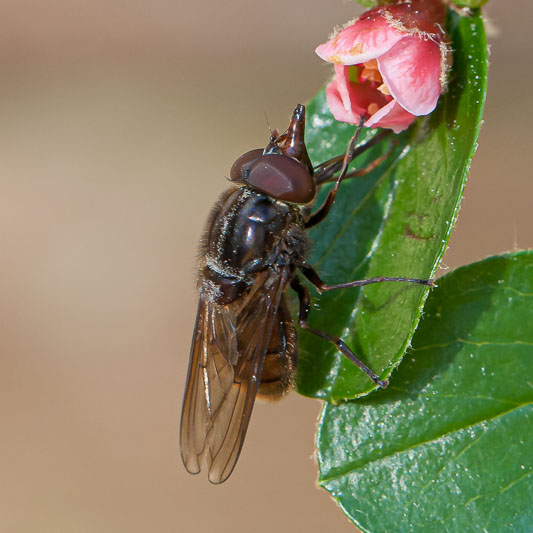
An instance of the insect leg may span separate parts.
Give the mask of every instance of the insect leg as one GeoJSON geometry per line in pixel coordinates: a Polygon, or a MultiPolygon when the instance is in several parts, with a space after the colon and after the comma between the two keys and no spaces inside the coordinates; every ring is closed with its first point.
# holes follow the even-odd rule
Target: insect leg
{"type": "MultiPolygon", "coordinates": [[[[360,177],[367,175],[384,162],[390,155],[392,153],[393,147],[391,147],[386,153],[372,161],[369,164],[362,168],[353,170],[349,172],[344,176],[343,181],[351,178],[360,177]]],[[[321,183],[334,181],[337,179],[333,176],[322,180],[321,183]]]]}
{"type": "Polygon", "coordinates": [[[356,143],[362,129],[363,119],[362,119],[350,141],[349,145],[344,156],[340,173],[336,180],[335,185],[330,190],[323,204],[319,207],[315,213],[311,214],[305,224],[306,229],[315,225],[322,221],[328,214],[335,200],[339,188],[342,181],[346,175],[348,167],[354,156],[356,143]]]}
{"type": "MultiPolygon", "coordinates": [[[[344,155],[332,159],[322,164],[318,168],[331,163],[331,167],[325,169],[322,173],[313,175],[318,189],[322,184],[338,180],[334,175],[341,167],[344,155]]],[[[344,175],[343,181],[351,178],[362,177],[368,174],[384,162],[389,157],[393,150],[393,144],[386,153],[372,161],[363,168],[352,170],[344,175]]],[[[359,147],[354,153],[354,158],[364,151],[377,143],[378,138],[380,140],[389,135],[391,130],[384,130],[382,133],[387,135],[379,134],[366,144],[359,147]]],[[[307,206],[303,208],[305,217],[310,217],[311,207],[307,206]]],[[[312,225],[316,225],[319,221],[312,225]]],[[[310,227],[308,224],[306,227],[310,227]]]]}
{"type": "Polygon", "coordinates": [[[307,322],[308,315],[310,310],[310,298],[308,290],[295,275],[291,282],[291,286],[298,296],[299,300],[299,325],[304,329],[320,337],[325,340],[334,344],[343,355],[344,355],[364,372],[378,385],[382,388],[388,387],[388,380],[380,380],[378,376],[357,357],[350,349],[343,340],[338,337],[330,335],[328,333],[312,328],[307,322]]]}
{"type": "Polygon", "coordinates": [[[307,279],[317,288],[319,292],[324,292],[337,289],[345,288],[358,287],[376,283],[387,282],[406,282],[435,287],[434,281],[430,279],[409,278],[399,277],[388,277],[382,276],[359,280],[339,284],[329,285],[324,283],[313,267],[307,264],[303,264],[300,269],[307,279]]]}
{"type": "MultiPolygon", "coordinates": [[[[314,169],[314,177],[316,185],[335,180],[334,176],[342,167],[345,156],[345,154],[341,154],[318,165],[314,169]]],[[[352,160],[380,142],[390,135],[392,130],[383,130],[367,142],[358,147],[353,150],[352,160]]],[[[345,178],[352,177],[356,177],[351,173],[347,173],[345,178]]]]}

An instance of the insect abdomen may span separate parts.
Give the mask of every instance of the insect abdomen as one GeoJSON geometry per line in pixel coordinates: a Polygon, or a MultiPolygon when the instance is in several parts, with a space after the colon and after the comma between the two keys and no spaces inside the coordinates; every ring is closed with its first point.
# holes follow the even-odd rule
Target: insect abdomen
{"type": "Polygon", "coordinates": [[[258,396],[268,400],[274,401],[280,399],[292,386],[295,371],[297,364],[297,335],[284,298],[283,298],[280,304],[276,318],[275,316],[276,323],[273,328],[272,334],[265,359],[259,387],[258,396]]]}

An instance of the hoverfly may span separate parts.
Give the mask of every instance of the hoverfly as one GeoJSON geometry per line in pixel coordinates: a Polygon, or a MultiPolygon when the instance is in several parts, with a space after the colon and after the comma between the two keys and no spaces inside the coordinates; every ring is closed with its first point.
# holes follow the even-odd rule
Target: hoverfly
{"type": "Polygon", "coordinates": [[[365,145],[355,148],[360,127],[356,131],[345,154],[313,168],[304,142],[305,108],[299,104],[294,110],[288,129],[283,135],[274,130],[266,148],[249,151],[237,159],[231,168],[230,179],[236,185],[223,193],[211,213],[201,245],[199,287],[200,296],[193,339],[181,420],[180,443],[183,462],[190,473],[199,473],[203,459],[207,462],[209,480],[215,484],[225,481],[232,473],[242,448],[256,396],[277,399],[290,389],[297,364],[297,334],[286,303],[285,292],[289,287],[295,291],[300,301],[298,321],[301,327],[332,343],[382,388],[388,385],[364,365],[341,339],[310,327],[307,323],[311,297],[297,274],[302,273],[320,291],[359,286],[385,281],[403,281],[431,285],[431,280],[380,277],[327,286],[306,261],[309,246],[306,230],[322,221],[330,211],[342,179],[348,177],[347,168],[352,158],[380,140],[378,135],[365,145]],[[313,214],[308,206],[315,198],[317,188],[341,171],[324,202],[313,214]]]}

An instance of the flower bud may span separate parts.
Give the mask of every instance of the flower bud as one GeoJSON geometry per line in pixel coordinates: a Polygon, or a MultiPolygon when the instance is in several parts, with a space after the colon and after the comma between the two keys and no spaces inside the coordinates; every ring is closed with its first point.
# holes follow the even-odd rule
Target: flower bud
{"type": "Polygon", "coordinates": [[[317,48],[316,52],[323,60],[334,63],[336,77],[326,88],[327,101],[335,119],[357,125],[362,117],[366,118],[365,126],[389,128],[397,133],[407,128],[419,115],[427,115],[435,109],[440,94],[446,89],[447,77],[451,62],[451,55],[447,36],[443,28],[447,9],[441,0],[401,0],[391,5],[381,6],[368,11],[336,33],[330,40],[317,48]]]}

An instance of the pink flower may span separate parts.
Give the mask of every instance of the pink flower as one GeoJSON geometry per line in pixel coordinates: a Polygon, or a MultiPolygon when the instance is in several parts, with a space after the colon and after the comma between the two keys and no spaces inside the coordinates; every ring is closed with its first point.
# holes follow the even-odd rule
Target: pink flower
{"type": "Polygon", "coordinates": [[[335,64],[335,79],[325,88],[329,107],[335,119],[357,125],[363,117],[367,118],[364,126],[389,128],[397,133],[407,128],[418,116],[428,114],[435,109],[439,97],[446,87],[447,73],[450,67],[451,55],[443,27],[446,9],[441,0],[401,0],[392,5],[374,8],[348,24],[328,41],[317,48],[316,53],[324,60],[335,64]]]}

